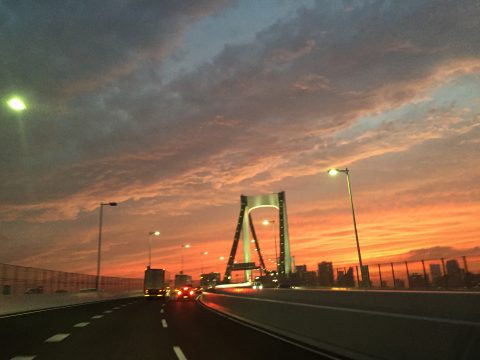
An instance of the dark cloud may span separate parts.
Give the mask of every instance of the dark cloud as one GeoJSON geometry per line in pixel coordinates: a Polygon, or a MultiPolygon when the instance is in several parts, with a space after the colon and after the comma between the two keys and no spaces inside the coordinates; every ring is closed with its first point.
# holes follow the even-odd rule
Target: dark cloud
{"type": "Polygon", "coordinates": [[[405,137],[395,138],[394,131],[401,134],[424,132],[426,138],[435,128],[418,129],[416,122],[390,127],[386,124],[359,139],[345,139],[344,147],[331,139],[334,133],[356,122],[359,117],[399,107],[424,95],[426,91],[459,74],[472,73],[478,68],[479,43],[476,38],[480,10],[476,1],[415,1],[319,1],[313,9],[301,10],[294,16],[259,33],[251,43],[226,47],[215,59],[166,83],[162,75],[161,60],[194,18],[214,12],[223,2],[134,2],[125,2],[115,6],[110,3],[66,2],[41,5],[37,2],[4,3],[0,44],[11,55],[4,58],[0,71],[4,92],[11,88],[26,88],[35,95],[41,106],[35,117],[28,115],[23,119],[26,149],[19,153],[17,141],[19,129],[10,122],[1,121],[2,159],[9,174],[3,176],[3,204],[26,206],[25,211],[52,211],[46,218],[76,217],[76,210],[94,208],[100,194],[120,194],[126,200],[180,195],[192,189],[202,189],[207,197],[226,186],[231,188],[225,196],[242,187],[254,188],[255,180],[262,189],[289,176],[306,176],[319,171],[328,162],[354,160],[389,151],[409,148],[415,142],[405,137]],[[59,211],[64,198],[84,203],[59,211]]]}

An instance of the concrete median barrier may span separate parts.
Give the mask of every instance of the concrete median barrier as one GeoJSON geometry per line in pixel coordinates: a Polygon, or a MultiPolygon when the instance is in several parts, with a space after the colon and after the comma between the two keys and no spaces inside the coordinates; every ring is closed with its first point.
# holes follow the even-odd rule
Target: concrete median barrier
{"type": "Polygon", "coordinates": [[[218,292],[207,292],[203,294],[201,301],[207,307],[275,334],[281,335],[312,347],[354,359],[480,359],[480,322],[478,316],[480,296],[476,295],[460,294],[456,297],[442,297],[443,294],[417,294],[412,296],[399,293],[390,294],[371,292],[359,292],[347,295],[343,292],[327,291],[270,290],[265,292],[243,289],[218,292]],[[468,318],[469,307],[474,307],[474,312],[468,318]],[[425,298],[432,304],[425,303],[425,298]]]}

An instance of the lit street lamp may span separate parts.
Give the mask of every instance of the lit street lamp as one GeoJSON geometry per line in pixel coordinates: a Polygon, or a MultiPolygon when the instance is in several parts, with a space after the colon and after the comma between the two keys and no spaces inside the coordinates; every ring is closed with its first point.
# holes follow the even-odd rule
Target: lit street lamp
{"type": "Polygon", "coordinates": [[[184,261],[183,258],[183,252],[185,248],[190,248],[190,244],[182,244],[181,246],[182,250],[181,255],[181,269],[180,274],[183,274],[184,261]]]}
{"type": "Polygon", "coordinates": [[[101,252],[102,233],[103,217],[103,207],[106,206],[117,206],[117,202],[111,202],[107,203],[100,203],[100,208],[99,229],[98,247],[97,260],[97,265],[96,286],[96,291],[100,291],[100,274],[101,252]]]}
{"type": "Polygon", "coordinates": [[[347,180],[347,184],[350,200],[353,220],[355,235],[358,255],[359,263],[361,271],[362,277],[362,282],[364,279],[363,272],[364,272],[359,242],[357,229],[353,201],[350,180],[349,174],[349,170],[350,169],[347,168],[343,169],[329,169],[328,172],[329,175],[334,176],[338,174],[339,173],[345,173],[346,175],[347,180]]]}
{"type": "Polygon", "coordinates": [[[203,256],[208,255],[208,251],[205,251],[201,253],[201,274],[205,273],[204,272],[203,263],[203,256]]]}
{"type": "Polygon", "coordinates": [[[158,236],[160,235],[160,231],[159,231],[148,232],[149,236],[148,238],[149,242],[149,259],[148,266],[150,269],[151,265],[151,236],[158,236]]]}
{"type": "Polygon", "coordinates": [[[13,110],[17,112],[19,112],[24,110],[27,108],[26,105],[22,99],[18,97],[12,97],[7,101],[7,105],[13,110]]]}
{"type": "Polygon", "coordinates": [[[270,220],[266,219],[261,223],[265,226],[267,226],[270,224],[272,224],[273,229],[274,233],[275,254],[275,260],[276,270],[278,273],[278,259],[277,246],[276,235],[275,220],[270,220]]]}

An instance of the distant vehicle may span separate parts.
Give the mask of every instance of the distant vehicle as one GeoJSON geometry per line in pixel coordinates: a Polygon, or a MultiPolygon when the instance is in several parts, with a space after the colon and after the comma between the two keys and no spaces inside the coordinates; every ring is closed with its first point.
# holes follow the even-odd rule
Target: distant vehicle
{"type": "Polygon", "coordinates": [[[257,281],[256,281],[254,282],[253,283],[252,288],[255,290],[262,290],[263,288],[263,284],[261,282],[257,281]]]}
{"type": "Polygon", "coordinates": [[[193,287],[189,286],[184,286],[177,290],[176,291],[176,299],[177,301],[188,300],[194,300],[197,295],[197,292],[193,287]]]}
{"type": "Polygon", "coordinates": [[[83,288],[78,291],[82,293],[87,292],[95,292],[98,290],[95,288],[83,288]]]}
{"type": "Polygon", "coordinates": [[[144,297],[149,298],[165,298],[169,295],[168,290],[165,284],[165,269],[153,269],[148,266],[145,271],[144,278],[144,297]]]}
{"type": "Polygon", "coordinates": [[[176,274],[174,283],[175,285],[175,289],[179,289],[184,286],[191,286],[192,282],[192,278],[190,275],[182,274],[176,274]]]}
{"type": "Polygon", "coordinates": [[[36,287],[30,288],[25,291],[25,294],[43,294],[44,290],[43,286],[38,286],[36,287]]]}
{"type": "Polygon", "coordinates": [[[293,288],[293,286],[291,284],[287,283],[279,283],[277,287],[277,288],[288,289],[293,288]]]}

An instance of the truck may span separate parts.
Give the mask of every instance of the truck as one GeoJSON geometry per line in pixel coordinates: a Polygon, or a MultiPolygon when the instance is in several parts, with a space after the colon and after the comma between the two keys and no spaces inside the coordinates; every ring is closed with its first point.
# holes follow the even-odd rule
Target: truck
{"type": "Polygon", "coordinates": [[[184,286],[192,286],[192,276],[184,274],[176,274],[175,277],[175,289],[178,289],[184,286]]]}
{"type": "Polygon", "coordinates": [[[166,281],[166,273],[165,269],[154,269],[147,266],[144,276],[144,297],[149,298],[165,298],[170,295],[168,287],[166,281]]]}

